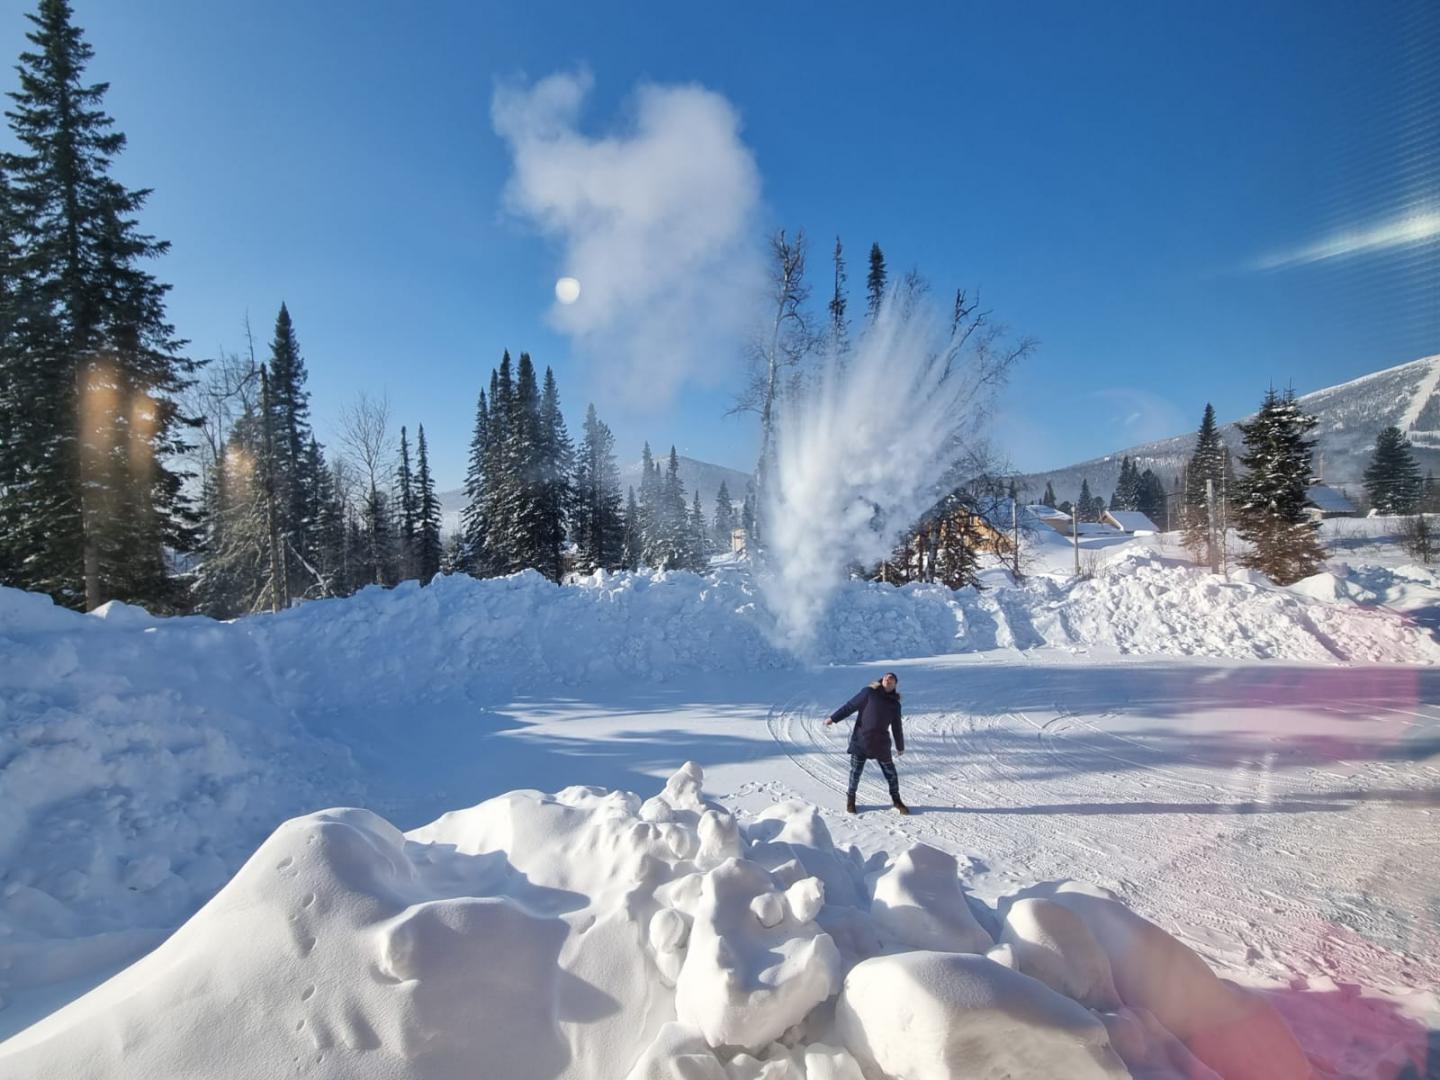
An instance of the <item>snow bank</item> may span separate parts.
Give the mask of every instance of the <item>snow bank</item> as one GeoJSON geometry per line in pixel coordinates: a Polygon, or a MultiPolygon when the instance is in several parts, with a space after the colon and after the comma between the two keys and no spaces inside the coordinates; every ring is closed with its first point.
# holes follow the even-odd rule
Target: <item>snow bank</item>
{"type": "MultiPolygon", "coordinates": [[[[983,943],[955,907],[963,889],[954,868],[920,847],[904,852],[867,887],[862,852],[836,850],[812,806],[787,803],[746,824],[701,794],[701,771],[691,763],[651,799],[590,788],[512,792],[404,834],[367,810],[337,809],[304,815],[282,825],[213,899],[154,953],[0,1047],[0,1070],[7,1078],[193,1076],[238,1080],[296,1074],[341,1078],[493,1076],[651,1080],[860,1080],[863,1068],[918,1080],[948,1077],[1123,1078],[1127,1053],[1152,1077],[1202,1076],[1167,1064],[1186,1060],[1183,1039],[1206,1061],[1210,1030],[1219,982],[1187,952],[1176,992],[1159,985],[1180,946],[1111,899],[1062,888],[1053,895],[1109,954],[1124,1011],[1101,1016],[1039,980],[964,950],[983,943]],[[897,894],[896,881],[946,915],[926,923],[927,949],[891,944],[846,957],[825,926],[864,926],[897,894]],[[822,867],[847,889],[829,890],[806,866],[822,867]]],[[[1282,1043],[1289,1035],[1272,1013],[1258,1033],[1282,1043]]],[[[1257,1062],[1282,1060],[1254,1043],[1257,1062]]],[[[1062,951],[1079,937],[1060,933],[1053,938],[1062,951]]]]}
{"type": "MultiPolygon", "coordinates": [[[[0,588],[0,1002],[18,990],[87,973],[147,948],[210,897],[277,822],[314,807],[364,801],[351,748],[381,744],[419,710],[433,721],[523,693],[622,680],[681,681],[696,674],[791,668],[803,662],[774,643],[774,625],[747,571],[736,568],[708,574],[598,575],[560,588],[531,572],[489,582],[449,576],[422,590],[413,584],[226,624],[202,618],[162,619],[116,603],[86,617],[54,607],[43,597],[0,588]]],[[[1143,552],[1129,554],[1097,578],[1079,582],[1041,576],[980,591],[851,582],[840,589],[813,637],[812,661],[836,663],[1012,647],[1321,661],[1436,662],[1440,645],[1396,615],[1172,567],[1143,552]]],[[[858,886],[833,865],[806,868],[844,901],[858,886]]],[[[814,836],[797,841],[802,853],[817,850],[814,836]]],[[[937,926],[958,915],[928,913],[937,926]]]]}

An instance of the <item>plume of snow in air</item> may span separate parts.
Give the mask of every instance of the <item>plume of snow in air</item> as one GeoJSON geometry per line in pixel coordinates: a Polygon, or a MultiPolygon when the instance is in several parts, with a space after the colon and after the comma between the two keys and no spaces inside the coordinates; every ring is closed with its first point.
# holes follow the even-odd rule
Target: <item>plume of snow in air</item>
{"type": "Polygon", "coordinates": [[[713,382],[735,360],[762,272],[754,237],[760,183],[753,155],[741,139],[739,115],[724,97],[697,85],[642,85],[635,90],[625,130],[596,137],[579,130],[580,112],[593,80],[583,72],[554,74],[534,84],[499,86],[492,101],[492,124],[513,152],[513,169],[505,194],[506,206],[561,246],[559,270],[583,286],[574,302],[551,307],[550,322],[574,340],[579,354],[598,368],[599,381],[617,391],[624,405],[665,407],[687,381],[713,382]]]}
{"type": "Polygon", "coordinates": [[[781,411],[766,504],[766,595],[785,643],[805,652],[829,602],[855,565],[870,567],[891,554],[899,540],[957,479],[957,464],[979,446],[987,407],[1000,375],[983,353],[962,353],[948,323],[925,305],[891,296],[852,352],[840,359],[831,357],[813,389],[792,399],[781,411]]]}

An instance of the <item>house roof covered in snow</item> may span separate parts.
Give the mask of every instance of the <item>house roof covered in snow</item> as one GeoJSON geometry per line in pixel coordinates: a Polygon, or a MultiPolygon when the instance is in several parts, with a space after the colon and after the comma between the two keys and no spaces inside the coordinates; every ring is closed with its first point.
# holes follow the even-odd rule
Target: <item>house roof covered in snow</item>
{"type": "Polygon", "coordinates": [[[1070,517],[1069,513],[1041,504],[1031,504],[1024,509],[1042,521],[1068,521],[1070,517]]]}
{"type": "Polygon", "coordinates": [[[1147,515],[1138,511],[1116,510],[1106,510],[1104,517],[1112,523],[1127,533],[1155,533],[1160,530],[1147,515]]]}
{"type": "Polygon", "coordinates": [[[1343,493],[1323,483],[1315,483],[1306,488],[1306,502],[1324,513],[1355,513],[1355,507],[1343,493]]]}

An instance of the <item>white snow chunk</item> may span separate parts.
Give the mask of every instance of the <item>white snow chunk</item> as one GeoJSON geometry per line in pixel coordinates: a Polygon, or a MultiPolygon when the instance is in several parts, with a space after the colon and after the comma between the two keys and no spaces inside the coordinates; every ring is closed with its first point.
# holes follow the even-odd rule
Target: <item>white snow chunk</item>
{"type": "Polygon", "coordinates": [[[882,936],[889,942],[913,948],[972,953],[985,953],[994,943],[972,914],[959,879],[957,862],[954,856],[924,844],[916,844],[907,849],[876,881],[871,909],[871,917],[882,936]]]}
{"type": "Polygon", "coordinates": [[[700,1030],[711,1046],[734,1046],[756,1052],[779,1037],[818,1004],[835,994],[840,982],[840,955],[830,937],[813,925],[782,924],[768,929],[760,925],[749,907],[753,899],[773,891],[773,883],[764,869],[750,861],[731,859],[705,874],[684,964],[676,985],[676,1018],[700,1030]]]}
{"type": "Polygon", "coordinates": [[[1130,1075],[1111,1047],[1105,1026],[1083,1007],[1034,980],[978,956],[949,952],[913,951],[869,959],[848,974],[836,1010],[836,1027],[845,1045],[866,1069],[906,1080],[1002,1080],[1063,1077],[1067,1080],[1120,1080],[1130,1075]]]}
{"type": "Polygon", "coordinates": [[[1006,914],[1000,940],[1014,950],[1016,969],[1094,1010],[1114,1010],[1121,1006],[1113,981],[1108,958],[1082,919],[1063,905],[1043,898],[1026,898],[1013,903],[1006,914]]]}

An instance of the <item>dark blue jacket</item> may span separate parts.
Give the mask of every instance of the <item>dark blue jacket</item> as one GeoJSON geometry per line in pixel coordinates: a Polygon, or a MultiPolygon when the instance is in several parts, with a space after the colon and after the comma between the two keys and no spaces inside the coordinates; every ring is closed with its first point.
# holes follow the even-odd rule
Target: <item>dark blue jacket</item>
{"type": "Polygon", "coordinates": [[[832,721],[838,722],[858,711],[859,715],[853,726],[849,744],[849,752],[887,761],[891,758],[891,731],[893,731],[895,749],[904,752],[904,738],[901,717],[901,703],[898,691],[887,692],[878,683],[867,686],[830,717],[832,721]]]}

